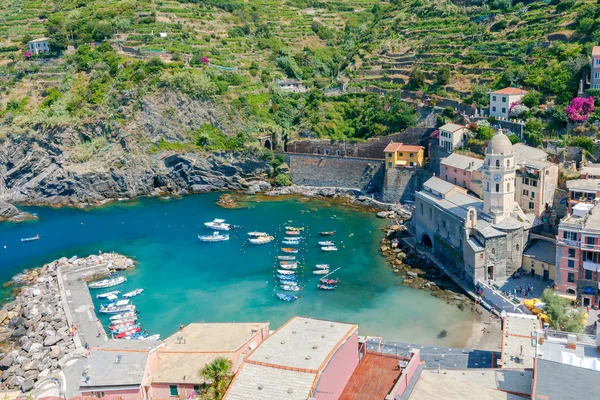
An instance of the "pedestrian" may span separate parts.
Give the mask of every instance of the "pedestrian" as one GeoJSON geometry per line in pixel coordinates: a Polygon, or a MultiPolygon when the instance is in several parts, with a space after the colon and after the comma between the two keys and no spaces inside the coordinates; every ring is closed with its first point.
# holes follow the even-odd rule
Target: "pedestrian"
{"type": "Polygon", "coordinates": [[[590,306],[588,305],[586,308],[586,311],[589,315],[590,310],[590,306]]]}
{"type": "Polygon", "coordinates": [[[99,339],[102,335],[102,331],[99,327],[97,334],[97,336],[99,339]]]}

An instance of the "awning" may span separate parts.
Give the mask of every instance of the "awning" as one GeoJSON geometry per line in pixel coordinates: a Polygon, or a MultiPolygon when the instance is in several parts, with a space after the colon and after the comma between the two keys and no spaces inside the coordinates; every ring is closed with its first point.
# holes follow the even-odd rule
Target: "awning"
{"type": "Polygon", "coordinates": [[[563,293],[556,292],[556,294],[560,297],[564,298],[573,302],[574,302],[577,300],[577,296],[575,294],[571,294],[563,293]]]}

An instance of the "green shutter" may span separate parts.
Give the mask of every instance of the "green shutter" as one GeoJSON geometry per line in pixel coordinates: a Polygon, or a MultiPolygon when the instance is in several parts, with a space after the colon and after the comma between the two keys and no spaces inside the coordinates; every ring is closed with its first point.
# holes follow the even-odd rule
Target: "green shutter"
{"type": "Polygon", "coordinates": [[[178,389],[176,385],[170,385],[170,396],[178,396],[178,389]]]}

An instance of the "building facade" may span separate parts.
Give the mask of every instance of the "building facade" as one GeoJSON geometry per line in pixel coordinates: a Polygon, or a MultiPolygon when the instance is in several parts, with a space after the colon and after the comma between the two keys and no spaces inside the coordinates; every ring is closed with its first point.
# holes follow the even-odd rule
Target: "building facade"
{"type": "Polygon", "coordinates": [[[440,178],[444,179],[445,181],[467,189],[476,194],[479,198],[483,198],[482,169],[484,160],[456,153],[452,153],[447,157],[440,160],[440,178]]]}
{"type": "Polygon", "coordinates": [[[468,129],[464,126],[452,123],[447,123],[439,128],[439,145],[445,149],[449,152],[453,152],[455,148],[463,147],[468,140],[468,129]]]}
{"type": "Polygon", "coordinates": [[[545,280],[550,280],[555,281],[556,277],[556,244],[549,241],[543,240],[539,240],[526,249],[523,254],[523,258],[522,267],[523,271],[535,277],[545,280]]]}
{"type": "Polygon", "coordinates": [[[46,38],[39,38],[28,42],[28,51],[34,54],[37,54],[46,53],[50,51],[48,40],[50,39],[46,38]]]}
{"type": "Polygon", "coordinates": [[[594,46],[592,51],[591,74],[590,84],[590,88],[595,89],[600,89],[600,46],[594,46]]]}
{"type": "Polygon", "coordinates": [[[490,93],[490,108],[489,114],[493,117],[498,117],[506,119],[509,119],[510,115],[510,110],[514,104],[518,104],[527,92],[527,91],[518,88],[509,87],[496,91],[490,93]]]}
{"type": "Polygon", "coordinates": [[[594,204],[600,200],[600,179],[574,179],[566,181],[566,185],[568,190],[568,212],[572,213],[575,206],[581,203],[586,204],[594,204]]]}
{"type": "Polygon", "coordinates": [[[384,149],[386,164],[386,168],[401,167],[407,167],[411,168],[422,167],[424,163],[424,146],[407,145],[392,142],[384,149]]]}
{"type": "Polygon", "coordinates": [[[532,213],[539,216],[546,210],[553,206],[555,191],[558,185],[558,177],[559,173],[557,165],[546,161],[528,161],[518,166],[516,173],[516,200],[523,211],[527,213],[532,213]]]}

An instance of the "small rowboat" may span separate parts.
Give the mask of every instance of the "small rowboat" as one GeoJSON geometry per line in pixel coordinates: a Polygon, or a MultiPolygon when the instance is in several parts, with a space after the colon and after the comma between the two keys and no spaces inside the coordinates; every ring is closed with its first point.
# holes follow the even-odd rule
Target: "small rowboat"
{"type": "Polygon", "coordinates": [[[322,249],[322,250],[327,252],[336,251],[338,250],[337,247],[333,246],[325,246],[320,248],[322,249]]]}
{"type": "Polygon", "coordinates": [[[265,244],[270,242],[274,240],[274,237],[272,236],[259,236],[261,237],[253,238],[249,239],[249,242],[253,244],[265,244]]]}
{"type": "Polygon", "coordinates": [[[112,296],[117,296],[121,294],[121,291],[119,290],[115,291],[113,291],[100,294],[97,295],[97,298],[100,299],[104,298],[108,298],[112,296]]]}
{"type": "Polygon", "coordinates": [[[280,265],[283,266],[297,266],[297,261],[280,261],[280,265]]]}
{"type": "Polygon", "coordinates": [[[26,238],[21,238],[21,242],[28,242],[38,240],[42,237],[39,235],[35,235],[37,236],[26,238]]]}
{"type": "MultiPolygon", "coordinates": [[[[135,323],[137,320],[137,316],[133,316],[135,317],[131,317],[120,319],[111,320],[111,326],[119,325],[121,324],[130,323],[135,324],[135,323]]],[[[121,315],[116,315],[119,316],[121,315]]]]}
{"type": "Polygon", "coordinates": [[[127,279],[123,277],[116,277],[118,278],[108,279],[92,283],[87,286],[91,289],[93,289],[106,288],[118,285],[124,283],[127,279]]]}
{"type": "Polygon", "coordinates": [[[286,235],[295,236],[301,235],[300,234],[300,232],[298,231],[285,231],[286,235]]]}
{"type": "Polygon", "coordinates": [[[117,320],[131,318],[137,318],[137,313],[135,312],[128,312],[123,314],[115,315],[110,317],[111,322],[113,322],[117,320]]]}
{"type": "Polygon", "coordinates": [[[323,269],[329,269],[329,264],[318,264],[317,263],[316,268],[323,269]]]}
{"type": "Polygon", "coordinates": [[[286,275],[278,274],[275,276],[281,280],[288,281],[296,281],[297,279],[296,275],[286,275]]]}
{"type": "Polygon", "coordinates": [[[140,332],[141,328],[139,327],[135,327],[133,328],[128,330],[117,334],[115,337],[118,339],[121,339],[130,336],[134,335],[136,333],[140,332]]]}
{"type": "MultiPolygon", "coordinates": [[[[299,245],[300,243],[300,241],[294,240],[284,240],[283,239],[282,244],[291,245],[299,245]]],[[[258,240],[257,238],[256,240],[258,240]]]]}
{"type": "Polygon", "coordinates": [[[289,285],[283,284],[281,284],[280,287],[282,290],[289,291],[300,291],[301,289],[300,287],[296,286],[289,285]]]}
{"type": "Polygon", "coordinates": [[[281,260],[292,261],[296,259],[296,257],[295,256],[291,256],[281,255],[277,257],[279,258],[277,259],[281,260]]]}
{"type": "Polygon", "coordinates": [[[214,233],[213,231],[213,235],[208,235],[204,236],[198,235],[198,239],[203,242],[214,242],[225,241],[229,240],[229,236],[228,234],[222,235],[215,231],[214,233]]]}
{"type": "Polygon", "coordinates": [[[283,293],[277,293],[277,297],[282,300],[287,302],[291,302],[297,300],[297,296],[288,295],[283,293]]]}
{"type": "Polygon", "coordinates": [[[155,334],[145,337],[139,339],[141,340],[152,341],[156,341],[160,340],[160,334],[155,334]]]}
{"type": "Polygon", "coordinates": [[[304,227],[299,227],[285,226],[286,230],[293,231],[300,231],[304,230],[304,227]]]}
{"type": "Polygon", "coordinates": [[[286,253],[291,253],[293,254],[298,253],[298,249],[294,248],[282,248],[282,251],[286,253]]]}
{"type": "Polygon", "coordinates": [[[301,236],[288,236],[284,237],[284,240],[286,240],[299,241],[303,239],[303,237],[301,236]]]}
{"type": "Polygon", "coordinates": [[[284,275],[293,275],[297,273],[295,271],[283,270],[277,270],[278,273],[284,275]]]}
{"type": "Polygon", "coordinates": [[[294,270],[298,268],[298,266],[297,264],[294,264],[290,265],[281,265],[280,268],[287,270],[294,270]]]}
{"type": "Polygon", "coordinates": [[[314,269],[313,274],[320,275],[324,275],[329,273],[329,269],[317,269],[319,270],[315,270],[314,269]]]}
{"type": "Polygon", "coordinates": [[[336,231],[326,231],[322,232],[319,232],[319,235],[326,236],[334,235],[336,231]]]}
{"type": "Polygon", "coordinates": [[[291,286],[298,286],[298,285],[297,281],[287,280],[280,280],[280,284],[291,286]]]}
{"type": "Polygon", "coordinates": [[[123,294],[123,298],[128,299],[136,296],[142,293],[145,289],[141,288],[142,289],[136,289],[130,292],[123,294]]]}
{"type": "Polygon", "coordinates": [[[99,311],[100,313],[111,314],[119,314],[136,311],[134,310],[136,309],[135,305],[127,304],[129,305],[119,306],[101,307],[99,311]]]}
{"type": "Polygon", "coordinates": [[[338,287],[335,285],[329,285],[323,284],[319,284],[316,286],[320,289],[325,290],[334,290],[338,287]]]}
{"type": "Polygon", "coordinates": [[[270,236],[267,233],[263,232],[247,232],[248,236],[255,237],[270,236]]]}
{"type": "Polygon", "coordinates": [[[135,321],[126,321],[128,322],[123,322],[116,324],[111,325],[109,326],[109,330],[114,331],[118,331],[128,327],[133,326],[135,325],[135,321]]]}
{"type": "Polygon", "coordinates": [[[317,243],[321,246],[333,246],[336,244],[332,241],[320,241],[317,243]]]}
{"type": "Polygon", "coordinates": [[[320,282],[327,285],[335,285],[339,283],[339,279],[332,279],[322,278],[321,277],[320,282]]]}

